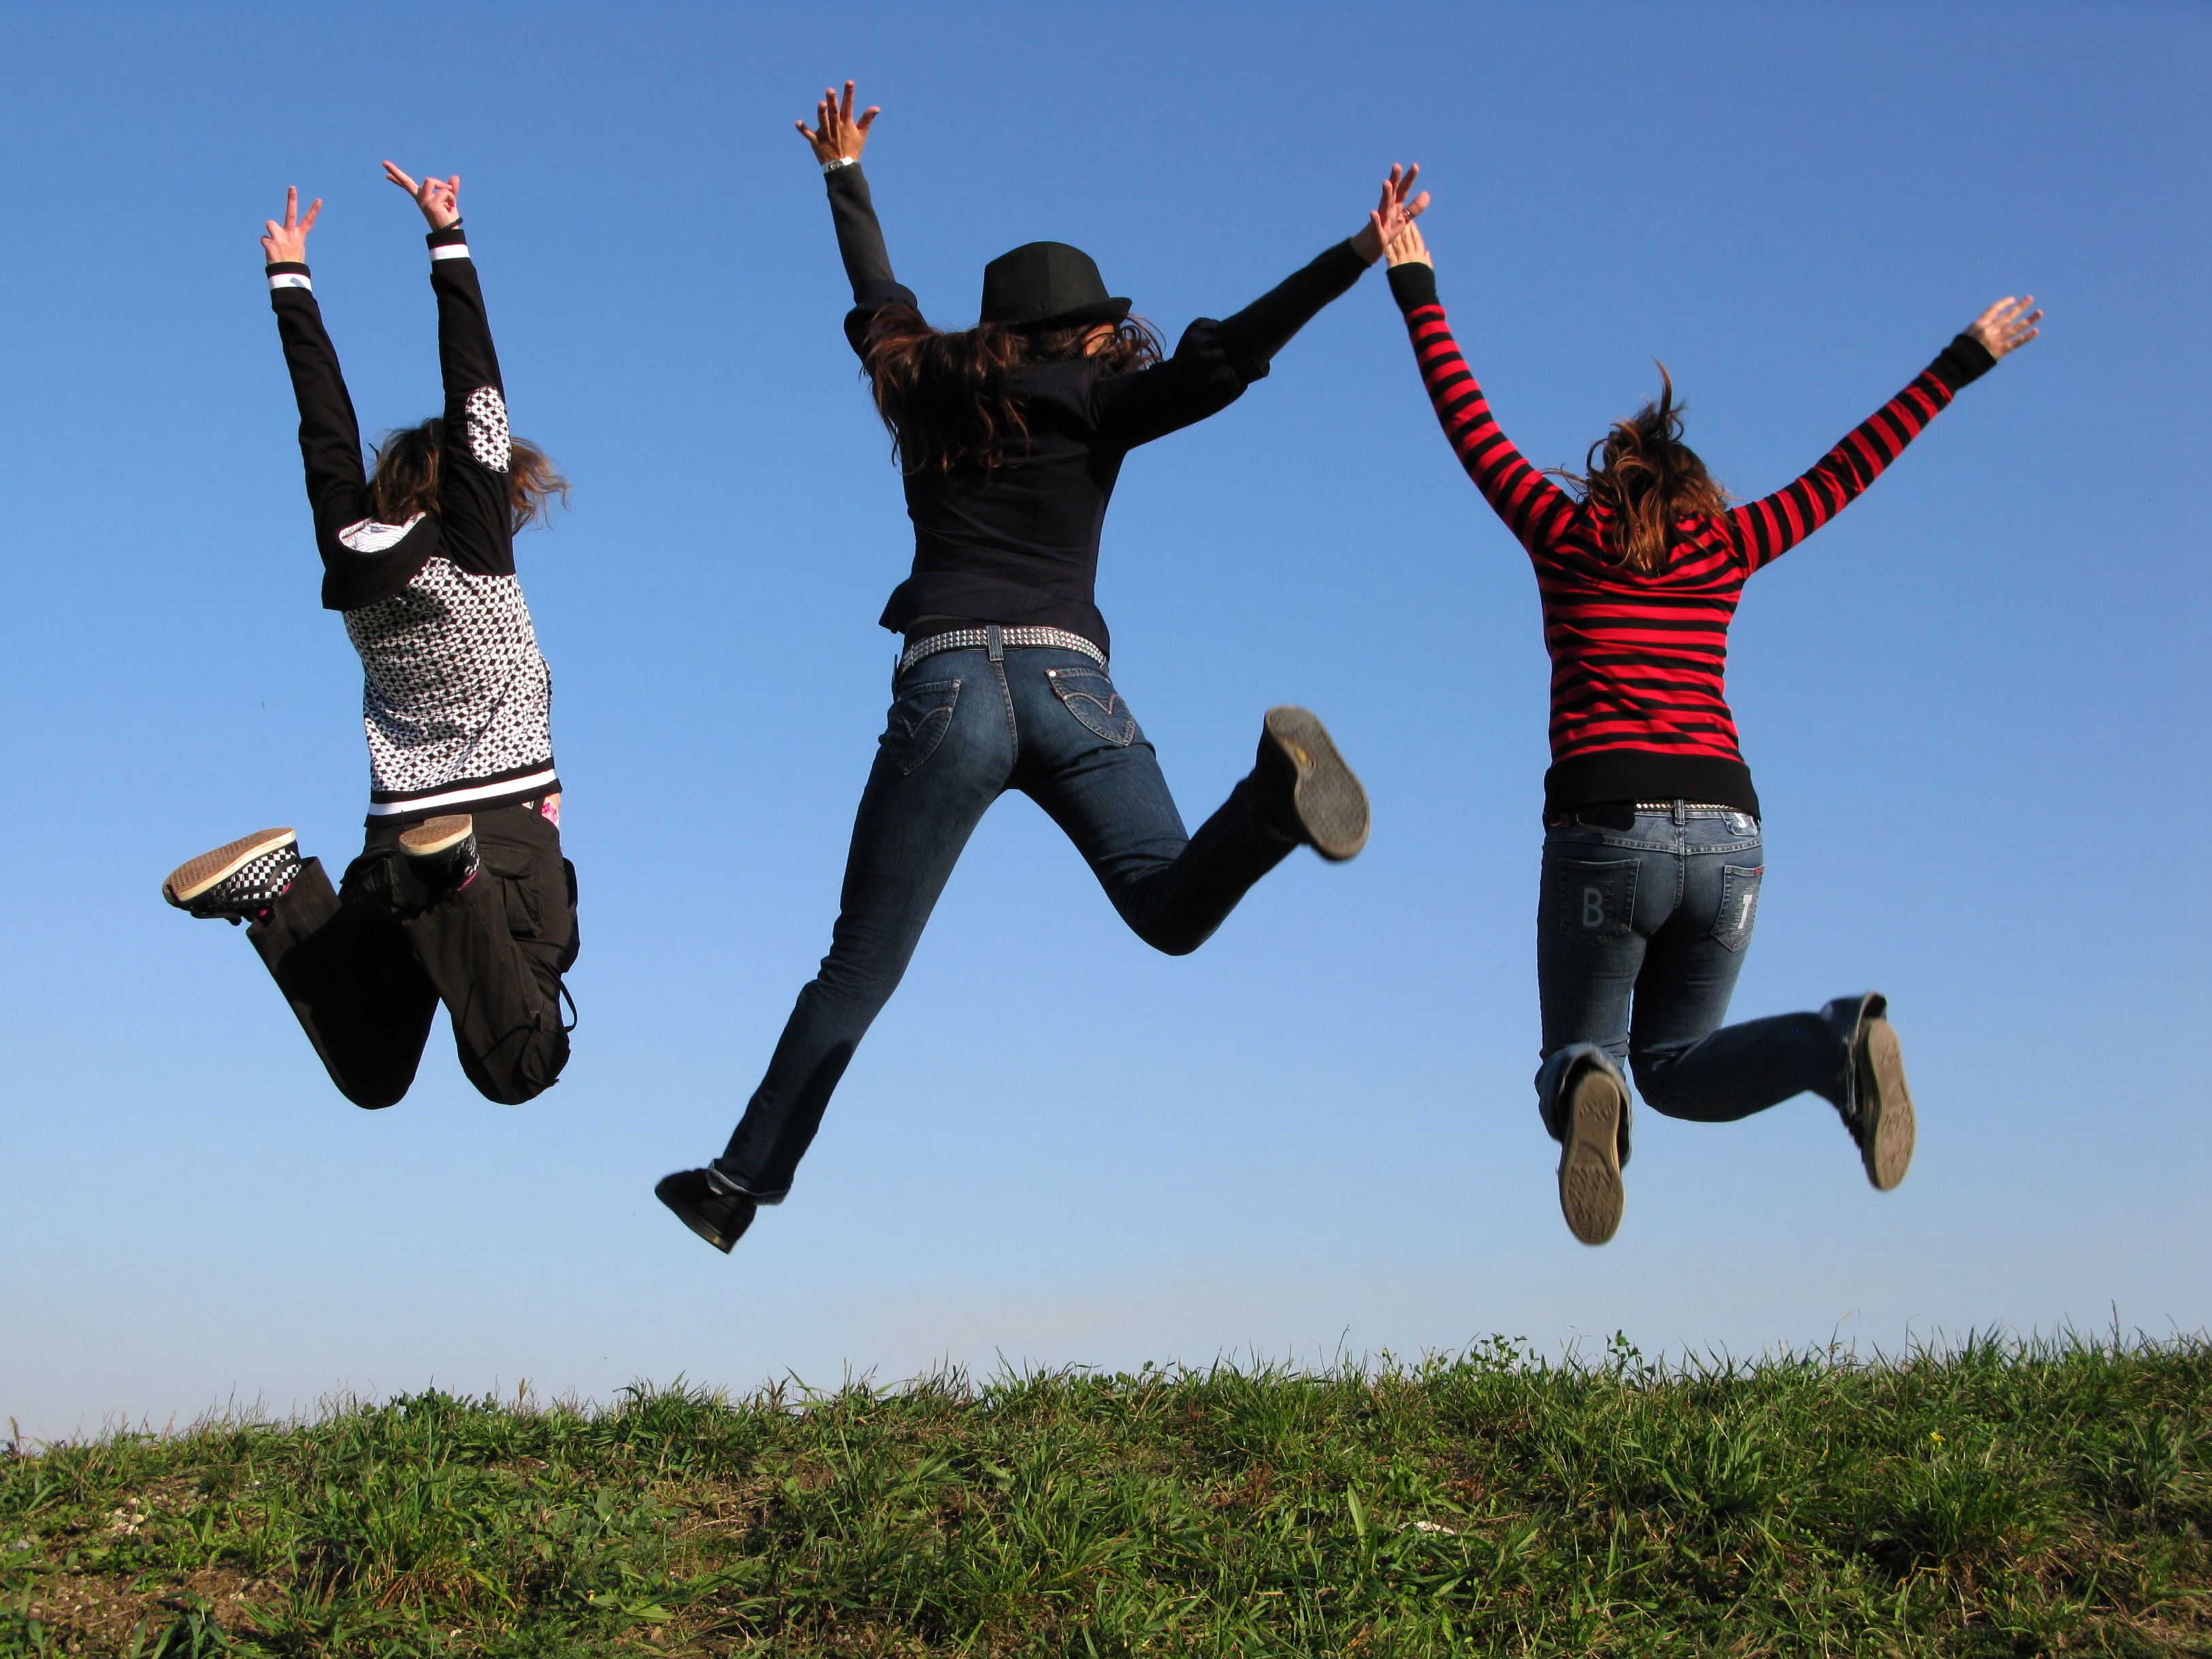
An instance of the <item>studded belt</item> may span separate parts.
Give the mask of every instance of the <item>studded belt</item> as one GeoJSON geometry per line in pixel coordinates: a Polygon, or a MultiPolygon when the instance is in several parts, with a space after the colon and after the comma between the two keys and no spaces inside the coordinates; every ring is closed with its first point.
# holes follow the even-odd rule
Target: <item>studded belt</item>
{"type": "Polygon", "coordinates": [[[957,629],[933,635],[908,643],[900,656],[896,672],[902,675],[915,663],[931,655],[951,650],[996,646],[1063,648],[1086,657],[1103,668],[1108,667],[1108,657],[1095,643],[1074,633],[1048,626],[991,627],[957,629]]]}
{"type": "MultiPolygon", "coordinates": [[[[1734,812],[1742,816],[1751,816],[1738,807],[1730,806],[1725,804],[1683,801],[1679,804],[1685,811],[1734,812]]],[[[1634,809],[1639,812],[1672,812],[1678,805],[1674,800],[1662,801],[1638,801],[1634,803],[1634,809]]]]}

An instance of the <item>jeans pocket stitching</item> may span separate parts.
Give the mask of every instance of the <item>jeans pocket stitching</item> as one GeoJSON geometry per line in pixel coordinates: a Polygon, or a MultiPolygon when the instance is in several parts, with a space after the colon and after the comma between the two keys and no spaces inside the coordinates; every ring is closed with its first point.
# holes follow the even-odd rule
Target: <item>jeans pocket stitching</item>
{"type": "Polygon", "coordinates": [[[1060,704],[1091,733],[1118,747],[1127,747],[1137,736],[1137,723],[1126,702],[1113,686],[1109,677],[1099,671],[1048,669],[1047,678],[1060,704]],[[1087,682],[1095,682],[1104,688],[1103,699],[1087,682]]]}
{"type": "Polygon", "coordinates": [[[917,683],[901,690],[890,707],[879,744],[902,776],[911,776],[933,755],[949,728],[963,682],[955,679],[917,683]],[[902,712],[912,705],[917,711],[910,720],[902,719],[902,712]]]}

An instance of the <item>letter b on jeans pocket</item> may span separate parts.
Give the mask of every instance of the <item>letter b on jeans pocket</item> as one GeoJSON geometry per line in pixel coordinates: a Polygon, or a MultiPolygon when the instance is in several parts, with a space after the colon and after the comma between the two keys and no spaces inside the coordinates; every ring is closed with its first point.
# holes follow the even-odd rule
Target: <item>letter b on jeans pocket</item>
{"type": "Polygon", "coordinates": [[[1593,944],[1610,943],[1626,935],[1632,924],[1638,865],[1635,860],[1597,861],[1560,859],[1552,861],[1549,874],[1548,907],[1554,927],[1571,937],[1593,944]]]}
{"type": "Polygon", "coordinates": [[[904,775],[911,775],[930,757],[943,738],[951,721],[962,684],[957,678],[908,685],[900,690],[888,714],[886,729],[878,741],[884,757],[904,775]]]}

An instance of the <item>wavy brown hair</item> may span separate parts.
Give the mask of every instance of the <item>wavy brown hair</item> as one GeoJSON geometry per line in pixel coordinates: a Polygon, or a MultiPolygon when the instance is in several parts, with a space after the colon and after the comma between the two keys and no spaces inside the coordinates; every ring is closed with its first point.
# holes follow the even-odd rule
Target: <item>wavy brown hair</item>
{"type": "Polygon", "coordinates": [[[987,323],[956,333],[935,330],[908,307],[892,307],[877,313],[866,342],[864,363],[879,415],[892,436],[895,456],[905,475],[969,473],[988,476],[1029,434],[1019,400],[1006,389],[1009,374],[1022,367],[1095,357],[1107,374],[1127,372],[1160,361],[1163,345],[1149,323],[1137,317],[1124,318],[1098,351],[1085,351],[1095,323],[1060,328],[1018,328],[987,323]]]}
{"type": "MultiPolygon", "coordinates": [[[[370,483],[377,519],[387,524],[402,524],[418,512],[435,517],[446,422],[435,416],[415,427],[390,431],[375,450],[375,465],[370,483]]],[[[550,524],[553,501],[567,506],[570,483],[543,451],[522,439],[511,439],[511,459],[507,477],[512,531],[518,532],[534,523],[550,524]]]]}
{"type": "Polygon", "coordinates": [[[1586,474],[1551,468],[1557,476],[1581,487],[1585,501],[1610,514],[1605,532],[1607,545],[1625,566],[1647,575],[1666,569],[1671,532],[1682,519],[1725,512],[1729,498],[1694,451],[1682,441],[1685,406],[1675,403],[1670,374],[1661,362],[1662,393],[1627,420],[1614,422],[1606,436],[1591,446],[1585,460],[1586,474]]]}

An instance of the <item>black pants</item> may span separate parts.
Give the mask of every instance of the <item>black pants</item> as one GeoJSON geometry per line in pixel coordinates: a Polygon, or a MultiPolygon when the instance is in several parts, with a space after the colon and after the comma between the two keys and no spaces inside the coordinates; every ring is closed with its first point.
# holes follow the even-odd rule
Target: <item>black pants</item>
{"type": "Polygon", "coordinates": [[[579,954],[574,867],[562,856],[558,830],[534,811],[508,806],[475,815],[475,830],[482,860],[479,874],[463,889],[431,897],[397,849],[400,825],[374,825],[335,895],[319,860],[309,859],[292,886],[248,933],[340,1091],[357,1106],[375,1109],[398,1103],[411,1086],[438,1002],[447,1006],[462,1068],[479,1092],[499,1103],[522,1103],[556,1082],[570,1052],[560,1012],[561,978],[579,954]]]}

